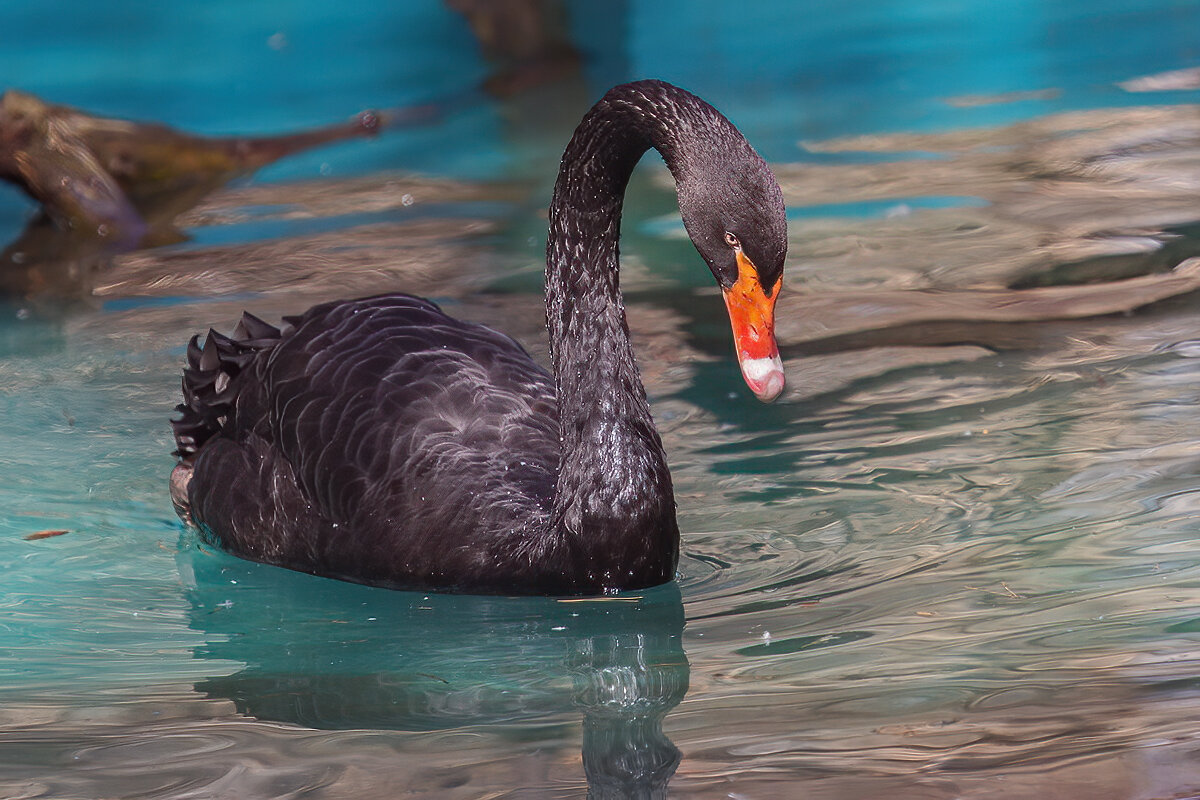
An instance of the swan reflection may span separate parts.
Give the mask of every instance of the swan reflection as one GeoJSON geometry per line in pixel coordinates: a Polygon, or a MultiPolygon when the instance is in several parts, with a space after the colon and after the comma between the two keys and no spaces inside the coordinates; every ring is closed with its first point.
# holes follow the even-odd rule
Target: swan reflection
{"type": "Polygon", "coordinates": [[[244,561],[186,542],[178,557],[191,602],[190,627],[205,633],[206,645],[195,649],[195,657],[223,665],[195,687],[207,697],[231,700],[239,713],[254,718],[325,730],[368,729],[417,732],[483,725],[494,726],[501,735],[532,725],[562,724],[560,738],[573,739],[574,716],[582,712],[582,763],[591,798],[663,797],[682,756],[662,730],[663,718],[687,693],[690,668],[681,643],[684,615],[679,589],[674,583],[639,593],[599,599],[510,598],[440,595],[389,591],[308,576],[244,561]]]}

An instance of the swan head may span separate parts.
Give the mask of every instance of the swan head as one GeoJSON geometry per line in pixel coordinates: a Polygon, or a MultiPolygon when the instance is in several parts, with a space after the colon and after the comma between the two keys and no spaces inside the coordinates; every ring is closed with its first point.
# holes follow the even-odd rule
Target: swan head
{"type": "Polygon", "coordinates": [[[779,184],[765,162],[730,124],[731,137],[714,151],[709,163],[691,173],[679,183],[679,201],[684,224],[700,255],[704,258],[723,293],[743,378],[755,395],[764,402],[774,401],[784,390],[785,378],[774,331],[774,310],[782,285],[783,267],[787,249],[786,213],[779,184]]]}

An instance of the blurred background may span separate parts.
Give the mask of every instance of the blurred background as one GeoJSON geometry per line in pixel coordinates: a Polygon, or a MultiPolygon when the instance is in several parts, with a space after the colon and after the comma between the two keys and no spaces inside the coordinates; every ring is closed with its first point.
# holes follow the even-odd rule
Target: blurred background
{"type": "MultiPolygon", "coordinates": [[[[528,174],[555,162],[563,139],[585,108],[612,84],[650,76],[674,82],[707,98],[737,123],[770,162],[810,159],[801,143],[857,134],[932,131],[1009,123],[1058,111],[1194,100],[1195,78],[1150,94],[1130,92],[1121,82],[1197,64],[1196,6],[1188,2],[984,2],[872,3],[839,8],[816,2],[752,4],[735,10],[714,2],[475,2],[463,0],[341,5],[294,0],[245,7],[238,3],[166,4],[123,2],[102,7],[67,1],[4,10],[6,45],[0,59],[6,85],[101,115],[164,122],[191,132],[214,135],[281,133],[340,120],[361,110],[431,104],[444,112],[434,123],[394,132],[369,145],[352,145],[294,158],[259,175],[262,181],[401,170],[476,179],[528,174]],[[525,101],[528,93],[560,103],[525,101]]],[[[5,221],[18,217],[17,202],[5,196],[5,221]]]]}
{"type": "Polygon", "coordinates": [[[1178,798],[1200,796],[1196,632],[1200,630],[1200,441],[1194,431],[1200,387],[1200,2],[1191,1],[677,2],[418,0],[403,3],[47,1],[0,8],[0,89],[9,88],[0,116],[0,278],[0,712],[0,795],[17,798],[679,797],[684,798],[1178,798]],[[722,109],[773,166],[788,201],[790,248],[777,326],[790,386],[777,405],[759,405],[741,385],[718,292],[684,233],[668,174],[651,155],[634,176],[624,210],[621,279],[640,367],[673,469],[684,549],[676,584],[610,601],[450,597],[372,590],[242,562],[205,547],[176,520],[169,500],[170,428],[187,338],[212,326],[228,333],[244,308],[271,322],[321,300],[399,289],[433,297],[454,314],[500,326],[545,361],[541,289],[547,205],[563,147],[582,114],[612,84],[649,76],[681,84],[722,109]],[[85,193],[84,212],[63,212],[55,187],[100,187],[98,128],[179,183],[122,185],[137,213],[88,215],[121,194],[85,193]],[[346,122],[325,143],[278,138],[346,122]],[[384,125],[366,137],[352,120],[370,108],[384,125]],[[216,152],[212,175],[188,172],[216,152]],[[18,186],[52,197],[45,207],[18,186]]]}

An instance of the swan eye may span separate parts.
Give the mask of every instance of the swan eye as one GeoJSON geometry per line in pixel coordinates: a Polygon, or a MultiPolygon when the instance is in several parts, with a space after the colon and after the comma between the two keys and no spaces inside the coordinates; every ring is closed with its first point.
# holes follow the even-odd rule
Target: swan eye
{"type": "Polygon", "coordinates": [[[740,241],[736,235],[727,231],[724,235],[724,240],[727,245],[732,248],[736,248],[740,247],[740,241]]]}

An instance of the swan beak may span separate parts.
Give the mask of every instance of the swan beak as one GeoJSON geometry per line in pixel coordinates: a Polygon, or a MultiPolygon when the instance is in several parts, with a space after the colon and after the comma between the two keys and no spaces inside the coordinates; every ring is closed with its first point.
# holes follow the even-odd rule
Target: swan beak
{"type": "Polygon", "coordinates": [[[771,402],[781,394],[785,385],[785,378],[774,332],[774,309],[781,287],[781,281],[777,282],[770,294],[762,287],[756,267],[739,248],[736,252],[739,279],[728,289],[722,289],[731,324],[736,350],[744,380],[760,401],[771,402]]]}

